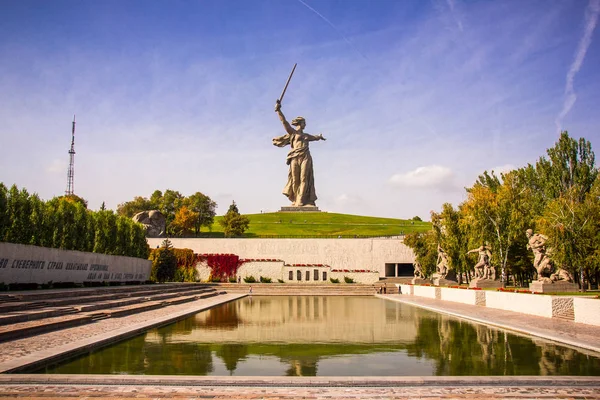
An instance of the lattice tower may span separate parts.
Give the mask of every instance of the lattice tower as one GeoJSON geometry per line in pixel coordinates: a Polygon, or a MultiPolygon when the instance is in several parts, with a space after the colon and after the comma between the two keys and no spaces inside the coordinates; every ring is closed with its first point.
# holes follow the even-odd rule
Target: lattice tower
{"type": "Polygon", "coordinates": [[[68,173],[67,184],[67,188],[65,192],[66,195],[74,195],[74,158],[75,154],[74,143],[75,127],[76,123],[74,114],[72,125],[72,138],[71,147],[69,151],[69,160],[70,158],[68,173]]]}

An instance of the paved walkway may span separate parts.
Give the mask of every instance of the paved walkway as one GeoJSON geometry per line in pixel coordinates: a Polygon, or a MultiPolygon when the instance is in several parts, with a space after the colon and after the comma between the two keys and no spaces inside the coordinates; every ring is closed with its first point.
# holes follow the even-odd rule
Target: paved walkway
{"type": "Polygon", "coordinates": [[[98,399],[121,399],[125,398],[146,399],[404,399],[412,398],[475,399],[600,399],[600,381],[597,377],[585,378],[557,377],[548,378],[514,377],[444,377],[372,378],[264,377],[231,378],[227,377],[194,377],[94,376],[49,376],[43,384],[31,383],[32,375],[13,375],[8,377],[0,375],[0,398],[54,399],[75,398],[98,399]]]}
{"type": "Polygon", "coordinates": [[[596,356],[600,356],[600,327],[552,318],[540,317],[508,311],[434,299],[420,297],[409,295],[389,294],[387,295],[375,295],[378,297],[407,304],[480,323],[524,334],[531,335],[598,353],[596,356]]]}

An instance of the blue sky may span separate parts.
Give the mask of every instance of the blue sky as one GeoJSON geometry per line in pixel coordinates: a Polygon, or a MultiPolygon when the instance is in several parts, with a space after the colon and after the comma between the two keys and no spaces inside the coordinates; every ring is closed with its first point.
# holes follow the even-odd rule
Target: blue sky
{"type": "Polygon", "coordinates": [[[104,200],[110,209],[138,195],[149,196],[156,189],[172,189],[188,195],[200,190],[216,201],[222,214],[234,199],[243,213],[277,210],[288,201],[281,193],[287,179],[286,150],[272,146],[271,139],[284,133],[273,108],[294,63],[299,63],[282,105],[288,119],[301,115],[307,119],[307,133],[323,133],[328,141],[311,143],[319,207],[324,211],[405,218],[417,215],[428,219],[430,210],[439,210],[444,202],[458,203],[464,199],[465,190],[485,169],[498,171],[535,162],[557,140],[560,129],[567,129],[573,137],[585,137],[596,147],[600,141],[600,39],[597,28],[600,0],[509,0],[505,1],[449,0],[326,0],[66,1],[0,0],[0,181],[24,187],[46,199],[65,193],[71,120],[77,114],[75,173],[75,191],[96,210],[104,200]]]}

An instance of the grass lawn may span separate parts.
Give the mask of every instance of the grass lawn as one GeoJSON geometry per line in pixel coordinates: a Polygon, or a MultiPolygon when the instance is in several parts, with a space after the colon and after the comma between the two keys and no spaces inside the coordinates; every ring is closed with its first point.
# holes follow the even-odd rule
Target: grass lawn
{"type": "MultiPolygon", "coordinates": [[[[321,212],[309,213],[277,213],[246,214],[250,221],[249,228],[243,237],[330,237],[394,236],[416,232],[422,232],[431,229],[431,223],[389,218],[383,218],[321,212]]],[[[222,217],[217,216],[212,227],[212,237],[223,237],[223,230],[219,222],[222,217]]],[[[210,234],[204,231],[202,236],[210,234]]]]}

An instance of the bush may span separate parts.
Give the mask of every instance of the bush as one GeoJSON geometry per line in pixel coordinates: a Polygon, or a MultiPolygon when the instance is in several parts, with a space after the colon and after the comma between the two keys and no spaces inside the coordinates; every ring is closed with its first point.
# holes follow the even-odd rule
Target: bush
{"type": "Polygon", "coordinates": [[[0,282],[0,291],[6,291],[8,290],[8,286],[3,282],[0,282]]]}
{"type": "Polygon", "coordinates": [[[252,276],[247,276],[249,277],[245,277],[244,280],[245,283],[255,283],[256,281],[256,279],[252,276]]]}
{"type": "Polygon", "coordinates": [[[351,284],[349,283],[355,283],[353,279],[346,276],[344,278],[345,283],[351,284]]]}
{"type": "Polygon", "coordinates": [[[278,279],[278,283],[283,283],[285,282],[281,279],[278,279]]]}
{"type": "Polygon", "coordinates": [[[235,276],[230,276],[228,280],[229,280],[230,283],[237,283],[237,280],[235,276]]]}
{"type": "Polygon", "coordinates": [[[7,286],[9,286],[9,290],[13,291],[14,290],[34,290],[38,289],[38,284],[36,283],[12,283],[7,286]]]}
{"type": "Polygon", "coordinates": [[[331,278],[330,277],[330,282],[333,283],[340,283],[339,279],[331,278]]]}
{"type": "Polygon", "coordinates": [[[260,276],[260,282],[263,283],[272,283],[272,279],[271,278],[267,278],[262,276],[260,276]]]}
{"type": "Polygon", "coordinates": [[[51,283],[50,281],[51,287],[56,288],[74,288],[79,286],[74,283],[75,282],[61,282],[51,283]]]}
{"type": "MultiPolygon", "coordinates": [[[[98,281],[84,281],[83,284],[84,287],[97,287],[104,286],[105,284],[104,282],[98,281]]],[[[132,283],[128,283],[126,284],[130,284],[132,283]]]]}

